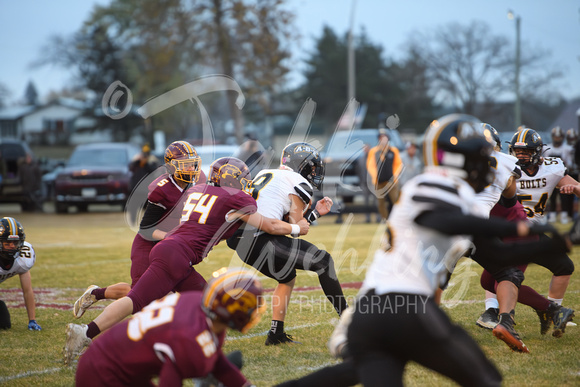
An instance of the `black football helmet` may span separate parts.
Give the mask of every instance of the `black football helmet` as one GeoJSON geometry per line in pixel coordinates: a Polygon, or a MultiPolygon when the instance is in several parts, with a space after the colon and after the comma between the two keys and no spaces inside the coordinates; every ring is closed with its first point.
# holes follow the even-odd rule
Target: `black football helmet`
{"type": "Polygon", "coordinates": [[[239,159],[234,157],[223,157],[214,161],[210,166],[208,181],[211,185],[222,187],[229,187],[242,190],[246,190],[251,181],[251,175],[249,169],[245,163],[239,159]]]}
{"type": "Polygon", "coordinates": [[[8,270],[12,265],[18,253],[19,253],[25,240],[25,234],[22,226],[17,220],[11,217],[5,217],[0,220],[0,265],[4,270],[8,270]]]}
{"type": "Polygon", "coordinates": [[[542,160],[543,146],[543,142],[541,137],[535,130],[528,128],[524,128],[513,135],[509,145],[509,153],[517,158],[516,149],[523,149],[530,154],[529,160],[525,160],[518,158],[517,164],[523,167],[527,167],[541,164],[542,160]]]}
{"type": "Polygon", "coordinates": [[[443,167],[465,180],[473,187],[476,192],[480,192],[493,181],[494,176],[489,164],[490,155],[494,141],[489,131],[485,132],[482,128],[481,121],[471,116],[463,114],[450,114],[433,121],[427,129],[424,136],[423,149],[424,162],[426,167],[443,167]]]}
{"type": "Polygon", "coordinates": [[[282,152],[281,159],[281,165],[285,166],[302,175],[311,185],[317,189],[320,189],[324,178],[325,166],[317,149],[313,146],[304,142],[296,142],[286,146],[282,152]]]}
{"type": "MultiPolygon", "coordinates": [[[[494,127],[487,123],[482,123],[482,128],[485,132],[486,130],[490,132],[491,137],[495,143],[494,147],[495,149],[500,151],[502,150],[502,146],[500,137],[498,132],[494,127]]],[[[486,136],[487,137],[488,137],[487,133],[486,136]]]]}
{"type": "Polygon", "coordinates": [[[176,141],[167,146],[164,157],[165,164],[169,174],[173,175],[177,179],[189,183],[197,181],[200,175],[201,169],[201,159],[192,145],[186,141],[176,141]]]}
{"type": "Polygon", "coordinates": [[[202,300],[202,307],[207,316],[211,319],[221,321],[229,327],[244,333],[257,324],[266,307],[263,297],[263,289],[258,279],[248,269],[236,268],[229,269],[223,268],[213,273],[213,277],[205,287],[202,300]]]}

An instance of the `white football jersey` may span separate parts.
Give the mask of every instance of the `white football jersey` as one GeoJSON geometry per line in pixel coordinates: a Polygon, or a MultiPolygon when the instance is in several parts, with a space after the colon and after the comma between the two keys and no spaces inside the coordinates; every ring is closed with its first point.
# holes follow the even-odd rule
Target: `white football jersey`
{"type": "Polygon", "coordinates": [[[450,176],[443,170],[428,167],[426,172],[408,181],[402,188],[400,198],[394,206],[388,221],[387,235],[390,249],[378,249],[368,270],[363,285],[364,289],[375,289],[375,293],[382,294],[397,292],[432,296],[437,288],[445,284],[449,272],[452,272],[457,262],[472,245],[470,236],[451,236],[440,233],[436,230],[418,225],[414,220],[423,212],[436,209],[460,210],[464,214],[482,216],[482,206],[477,202],[474,190],[462,179],[450,176]]]}
{"type": "Polygon", "coordinates": [[[563,161],[565,166],[569,166],[569,165],[573,160],[570,158],[573,154],[573,150],[572,146],[568,145],[569,144],[564,143],[557,147],[553,143],[547,145],[545,151],[543,155],[545,157],[555,157],[559,158],[563,161]]]}
{"type": "Polygon", "coordinates": [[[523,205],[528,217],[528,220],[534,223],[544,223],[544,213],[550,196],[557,185],[566,174],[566,168],[560,158],[554,157],[544,157],[543,161],[540,165],[538,170],[535,174],[531,176],[522,168],[522,176],[517,182],[517,193],[518,199],[523,205]]]}
{"type": "Polygon", "coordinates": [[[518,160],[516,157],[499,152],[493,151],[491,155],[491,159],[490,164],[495,174],[494,181],[481,192],[476,194],[476,198],[481,204],[487,208],[486,212],[488,217],[491,210],[499,200],[503,191],[507,188],[508,183],[511,177],[519,178],[521,174],[521,170],[516,164],[518,160]]]}
{"type": "Polygon", "coordinates": [[[16,275],[23,274],[27,272],[32,268],[35,263],[36,258],[35,256],[35,252],[31,244],[25,241],[22,246],[20,252],[16,254],[16,258],[12,266],[9,270],[5,270],[0,267],[0,283],[16,275]]]}
{"type": "Polygon", "coordinates": [[[313,192],[312,186],[303,176],[289,169],[265,169],[258,173],[252,182],[252,187],[250,192],[256,201],[258,208],[257,212],[266,217],[280,220],[290,211],[291,205],[291,200],[289,195],[295,195],[301,198],[304,203],[303,211],[307,209],[312,198],[313,192]]]}

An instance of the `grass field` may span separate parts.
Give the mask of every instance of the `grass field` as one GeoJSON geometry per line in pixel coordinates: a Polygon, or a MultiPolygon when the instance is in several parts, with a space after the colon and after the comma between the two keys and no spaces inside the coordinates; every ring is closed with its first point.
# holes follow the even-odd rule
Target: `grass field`
{"type": "MultiPolygon", "coordinates": [[[[1,216],[14,216],[23,224],[28,240],[36,249],[37,261],[31,272],[37,300],[37,320],[44,330],[40,332],[27,331],[27,318],[17,278],[13,278],[0,284],[0,298],[9,304],[13,328],[8,331],[0,331],[0,383],[9,386],[72,386],[74,382],[74,369],[63,367],[61,352],[65,336],[65,325],[71,321],[88,323],[101,311],[106,302],[99,302],[78,321],[72,317],[72,305],[89,284],[104,286],[122,281],[129,282],[130,248],[134,232],[125,224],[122,212],[105,210],[83,214],[21,214],[3,210],[1,216]]],[[[463,260],[460,269],[454,276],[449,290],[445,293],[445,309],[451,317],[471,334],[504,375],[506,386],[531,385],[580,385],[580,327],[569,327],[561,339],[540,335],[537,315],[529,307],[519,306],[516,315],[517,329],[530,350],[530,354],[512,353],[505,344],[492,336],[491,332],[474,326],[475,321],[484,308],[482,290],[479,284],[480,266],[468,260],[463,260]]],[[[324,366],[336,363],[325,347],[337,316],[319,288],[309,289],[318,286],[317,277],[301,271],[286,322],[287,331],[304,344],[265,347],[264,342],[271,315],[266,314],[258,326],[245,335],[230,332],[224,351],[241,350],[245,359],[244,374],[258,386],[271,386],[279,382],[304,375],[324,366]]],[[[344,224],[334,224],[334,217],[329,216],[312,229],[307,239],[329,251],[334,257],[346,296],[355,297],[357,283],[362,280],[383,229],[379,224],[362,224],[362,218],[345,218],[344,224]]],[[[197,269],[205,277],[222,266],[243,266],[238,257],[222,242],[197,269]]],[[[411,363],[405,375],[405,384],[414,386],[453,385],[450,381],[411,363]]],[[[530,267],[526,273],[526,283],[546,295],[551,274],[541,267],[530,267]]],[[[580,308],[580,277],[576,273],[572,278],[564,303],[574,309],[580,308]]],[[[275,285],[275,281],[264,279],[263,284],[270,294],[275,285]]],[[[580,267],[580,247],[571,255],[576,265],[580,267]]]]}

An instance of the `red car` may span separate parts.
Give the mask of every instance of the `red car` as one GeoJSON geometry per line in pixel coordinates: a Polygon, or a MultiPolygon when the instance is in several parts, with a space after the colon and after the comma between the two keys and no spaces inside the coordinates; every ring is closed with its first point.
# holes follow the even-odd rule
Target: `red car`
{"type": "Polygon", "coordinates": [[[79,212],[86,212],[89,204],[107,204],[124,206],[130,194],[129,185],[131,174],[128,167],[132,158],[139,152],[139,148],[131,144],[123,143],[101,143],[97,144],[86,144],[77,146],[66,165],[56,176],[54,187],[55,197],[55,208],[57,213],[67,213],[70,206],[76,206],[79,212]]]}

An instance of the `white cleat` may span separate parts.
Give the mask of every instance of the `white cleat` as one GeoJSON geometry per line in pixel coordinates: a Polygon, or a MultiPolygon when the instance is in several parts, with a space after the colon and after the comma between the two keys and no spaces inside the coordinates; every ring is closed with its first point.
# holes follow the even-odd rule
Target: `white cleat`
{"type": "Polygon", "coordinates": [[[82,325],[68,323],[66,329],[66,340],[63,352],[64,362],[65,366],[71,366],[76,357],[81,355],[88,346],[92,343],[91,339],[87,337],[88,326],[84,324],[82,325]]]}
{"type": "Polygon", "coordinates": [[[571,326],[577,326],[577,324],[571,321],[568,321],[566,325],[566,326],[570,327],[571,326]]]}
{"type": "Polygon", "coordinates": [[[86,310],[92,305],[98,301],[92,294],[92,290],[99,288],[98,286],[94,285],[90,285],[79,299],[75,303],[73,309],[73,314],[76,319],[82,317],[86,310]]]}

